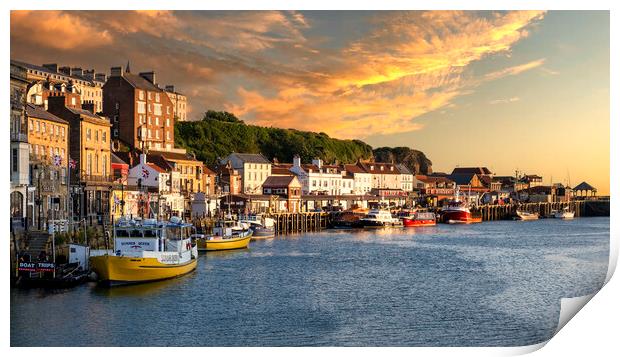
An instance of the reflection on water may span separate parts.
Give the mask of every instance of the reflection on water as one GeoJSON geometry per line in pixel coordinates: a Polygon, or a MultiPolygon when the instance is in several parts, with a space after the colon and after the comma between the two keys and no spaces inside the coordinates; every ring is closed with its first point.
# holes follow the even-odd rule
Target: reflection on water
{"type": "Polygon", "coordinates": [[[400,228],[372,230],[331,230],[251,242],[249,249],[201,253],[196,271],[180,278],[145,284],[107,288],[86,284],[73,289],[55,291],[11,289],[11,346],[376,346],[508,346],[534,344],[550,338],[557,324],[560,298],[588,294],[600,288],[606,274],[609,251],[609,218],[584,218],[571,221],[549,220],[522,222],[501,221],[471,225],[400,228]]]}

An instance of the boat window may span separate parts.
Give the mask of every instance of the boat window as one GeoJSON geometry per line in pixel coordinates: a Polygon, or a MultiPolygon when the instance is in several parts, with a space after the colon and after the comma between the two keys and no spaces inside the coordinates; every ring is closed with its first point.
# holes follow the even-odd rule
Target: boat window
{"type": "Polygon", "coordinates": [[[135,229],[131,231],[131,237],[142,237],[142,232],[140,230],[136,229],[135,229]]]}
{"type": "Polygon", "coordinates": [[[126,230],[117,230],[116,232],[116,236],[119,237],[129,237],[129,232],[126,230]]]}
{"type": "Polygon", "coordinates": [[[144,237],[157,237],[157,231],[152,229],[148,229],[144,230],[144,237]]]}

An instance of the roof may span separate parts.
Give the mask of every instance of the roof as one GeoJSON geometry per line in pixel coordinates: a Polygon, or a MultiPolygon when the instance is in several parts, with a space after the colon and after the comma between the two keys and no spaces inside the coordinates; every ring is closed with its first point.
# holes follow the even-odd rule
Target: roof
{"type": "Polygon", "coordinates": [[[591,191],[596,191],[596,188],[584,181],[584,182],[581,183],[573,188],[573,191],[578,191],[582,190],[591,191]]]}
{"type": "Polygon", "coordinates": [[[129,72],[125,72],[122,76],[129,84],[136,88],[153,91],[162,91],[162,89],[156,86],[152,83],[140,76],[129,72]]]}
{"type": "Polygon", "coordinates": [[[449,179],[453,181],[458,185],[469,185],[475,175],[477,174],[474,173],[471,173],[467,174],[453,174],[448,176],[449,179]]]}
{"type": "Polygon", "coordinates": [[[269,176],[264,182],[262,186],[265,187],[282,187],[286,186],[287,187],[290,185],[293,180],[297,180],[295,176],[269,176]]]}
{"type": "Polygon", "coordinates": [[[493,173],[486,167],[456,167],[452,172],[453,176],[455,174],[472,174],[485,175],[489,175],[493,173]]]}
{"type": "MultiPolygon", "coordinates": [[[[152,163],[165,170],[166,171],[170,171],[173,169],[171,165],[160,155],[147,154],[147,161],[148,163],[152,163]]],[[[138,162],[140,161],[135,161],[138,162]]]]}
{"type": "Polygon", "coordinates": [[[293,166],[289,164],[274,164],[272,167],[271,171],[272,175],[293,175],[293,173],[289,169],[293,166]]]}
{"type": "Polygon", "coordinates": [[[400,174],[397,165],[391,163],[373,162],[375,163],[360,163],[366,172],[376,174],[400,174]],[[380,169],[383,167],[383,170],[380,169]]]}
{"type": "Polygon", "coordinates": [[[238,158],[243,162],[253,163],[257,163],[270,164],[271,162],[265,158],[262,154],[240,153],[232,153],[231,156],[235,156],[238,158]]]}
{"type": "Polygon", "coordinates": [[[439,176],[438,176],[416,175],[415,178],[420,181],[428,183],[432,183],[433,182],[437,183],[440,182],[450,183],[454,182],[447,177],[439,176]]]}
{"type": "Polygon", "coordinates": [[[187,153],[170,152],[166,152],[156,151],[151,150],[150,152],[149,150],[149,158],[151,155],[156,156],[160,156],[164,158],[165,160],[170,161],[198,161],[191,155],[187,153]]]}
{"type": "Polygon", "coordinates": [[[50,75],[58,75],[72,79],[76,79],[87,82],[93,83],[95,82],[102,83],[101,81],[97,81],[95,78],[89,79],[83,76],[75,75],[68,75],[64,73],[60,72],[55,72],[45,67],[36,65],[29,63],[17,60],[11,60],[11,63],[18,65],[25,68],[38,71],[43,72],[50,75]]]}
{"type": "Polygon", "coordinates": [[[26,108],[26,114],[28,117],[32,117],[40,119],[47,120],[59,123],[68,125],[68,122],[50,113],[42,108],[31,103],[27,103],[26,108]]]}
{"type": "Polygon", "coordinates": [[[401,174],[406,174],[410,175],[413,173],[403,164],[397,164],[396,166],[398,170],[399,170],[401,174]]]}
{"type": "Polygon", "coordinates": [[[66,109],[75,114],[87,117],[87,118],[102,121],[104,121],[109,124],[109,120],[106,118],[95,114],[87,110],[83,109],[76,108],[70,107],[66,107],[66,109]]]}
{"type": "Polygon", "coordinates": [[[121,159],[117,154],[112,152],[111,154],[110,152],[110,162],[114,164],[119,164],[128,165],[128,163],[121,159]]]}
{"type": "Polygon", "coordinates": [[[203,165],[203,174],[211,175],[215,175],[215,172],[208,167],[207,165],[203,165]]]}
{"type": "Polygon", "coordinates": [[[366,173],[366,171],[361,167],[357,164],[345,164],[344,167],[344,169],[348,172],[355,174],[356,173],[366,173]]]}

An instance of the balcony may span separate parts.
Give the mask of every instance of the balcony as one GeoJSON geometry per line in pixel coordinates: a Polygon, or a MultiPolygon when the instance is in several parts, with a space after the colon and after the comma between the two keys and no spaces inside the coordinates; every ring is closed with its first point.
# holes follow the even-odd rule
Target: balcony
{"type": "Polygon", "coordinates": [[[113,176],[109,175],[91,175],[84,174],[80,175],[80,180],[84,182],[93,183],[101,183],[108,184],[113,182],[114,178],[113,176]]]}
{"type": "Polygon", "coordinates": [[[26,133],[12,132],[11,133],[11,141],[16,142],[28,142],[28,136],[26,133]]]}

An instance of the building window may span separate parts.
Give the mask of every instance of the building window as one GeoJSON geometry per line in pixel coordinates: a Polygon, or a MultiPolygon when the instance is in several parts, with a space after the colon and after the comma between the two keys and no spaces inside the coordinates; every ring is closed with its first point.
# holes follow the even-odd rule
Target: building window
{"type": "Polygon", "coordinates": [[[113,131],[114,137],[118,137],[118,129],[114,129],[114,133],[113,131]]]}
{"type": "Polygon", "coordinates": [[[139,98],[140,100],[144,100],[144,91],[140,90],[139,91],[139,98]]]}
{"type": "Polygon", "coordinates": [[[87,158],[87,175],[91,175],[92,171],[92,154],[90,153],[88,153],[87,158]]]}
{"type": "Polygon", "coordinates": [[[91,130],[89,127],[87,130],[86,136],[87,140],[90,140],[91,138],[91,130]]]}
{"type": "Polygon", "coordinates": [[[169,114],[170,114],[170,106],[166,106],[166,113],[169,114]]]}
{"type": "Polygon", "coordinates": [[[115,109],[118,110],[119,110],[120,106],[120,104],[121,103],[117,102],[115,104],[115,109]]]}
{"type": "Polygon", "coordinates": [[[148,120],[148,125],[152,125],[152,119],[149,115],[148,120]]]}
{"type": "Polygon", "coordinates": [[[118,115],[114,115],[114,122],[118,122],[118,120],[119,116],[118,115]]]}
{"type": "Polygon", "coordinates": [[[17,148],[13,148],[12,151],[12,170],[13,172],[17,172],[18,168],[18,152],[17,148]]]}
{"type": "Polygon", "coordinates": [[[107,176],[107,156],[104,154],[102,158],[102,174],[103,176],[107,176]]]}
{"type": "Polygon", "coordinates": [[[102,142],[104,142],[104,144],[107,140],[107,133],[104,131],[102,134],[102,142]]]}
{"type": "Polygon", "coordinates": [[[30,120],[29,121],[29,130],[32,131],[34,130],[34,123],[32,119],[30,120]]]}
{"type": "Polygon", "coordinates": [[[146,106],[145,108],[146,103],[144,102],[137,102],[137,112],[142,114],[146,113],[146,106]]]}
{"type": "Polygon", "coordinates": [[[71,99],[71,103],[74,107],[76,104],[76,99],[77,98],[73,97],[71,99]]]}
{"type": "Polygon", "coordinates": [[[94,169],[95,168],[94,172],[98,172],[99,170],[99,158],[98,154],[95,154],[95,165],[94,169]]]}
{"type": "Polygon", "coordinates": [[[154,110],[154,114],[159,116],[162,115],[162,105],[160,104],[154,104],[153,106],[154,110]]]}
{"type": "Polygon", "coordinates": [[[160,95],[161,94],[157,93],[155,95],[155,101],[158,102],[160,101],[160,95]]]}
{"type": "Polygon", "coordinates": [[[46,131],[46,127],[45,123],[41,123],[41,133],[45,133],[46,131]]]}
{"type": "Polygon", "coordinates": [[[151,138],[152,137],[151,133],[151,129],[148,129],[148,138],[151,138]]]}
{"type": "Polygon", "coordinates": [[[159,139],[159,130],[155,130],[156,139],[159,139]]]}
{"type": "Polygon", "coordinates": [[[95,130],[95,141],[98,141],[99,139],[99,130],[95,130]]]}
{"type": "MultiPolygon", "coordinates": [[[[159,126],[159,117],[156,117],[155,120],[155,125],[158,126],[159,126]]],[[[158,114],[156,113],[155,113],[156,115],[158,114]]]]}
{"type": "Polygon", "coordinates": [[[170,140],[170,132],[168,131],[166,131],[166,139],[169,140],[170,140]]]}
{"type": "Polygon", "coordinates": [[[166,126],[169,127],[170,125],[170,119],[168,118],[166,118],[166,126]]]}
{"type": "Polygon", "coordinates": [[[152,92],[148,92],[148,99],[151,100],[152,100],[152,92]]]}

